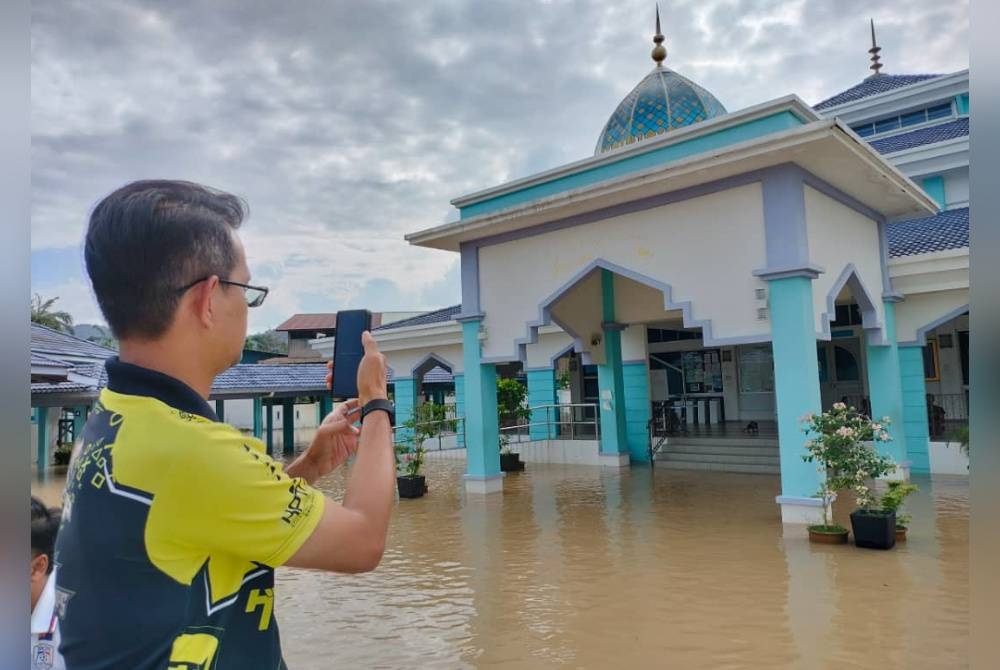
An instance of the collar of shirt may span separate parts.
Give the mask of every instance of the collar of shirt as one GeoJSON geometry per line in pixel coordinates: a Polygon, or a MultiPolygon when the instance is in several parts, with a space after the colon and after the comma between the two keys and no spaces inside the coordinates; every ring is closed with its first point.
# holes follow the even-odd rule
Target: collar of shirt
{"type": "Polygon", "coordinates": [[[30,628],[31,635],[35,635],[52,633],[55,629],[56,619],[54,615],[55,601],[56,570],[54,568],[47,578],[46,584],[32,612],[30,628]]]}
{"type": "Polygon", "coordinates": [[[219,422],[218,417],[206,400],[186,384],[175,378],[159,372],[121,361],[116,355],[106,362],[108,377],[108,387],[111,391],[122,394],[154,398],[180,411],[197,415],[212,421],[219,422]]]}

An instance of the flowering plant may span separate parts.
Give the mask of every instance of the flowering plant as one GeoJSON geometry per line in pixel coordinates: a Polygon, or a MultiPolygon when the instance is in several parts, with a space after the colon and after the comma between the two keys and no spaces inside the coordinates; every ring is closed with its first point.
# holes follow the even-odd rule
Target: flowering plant
{"type": "MultiPolygon", "coordinates": [[[[803,456],[804,462],[817,462],[820,473],[826,476],[819,493],[827,503],[835,491],[849,488],[854,492],[857,505],[864,510],[869,510],[876,506],[877,500],[869,482],[892,472],[896,467],[892,459],[879,454],[873,444],[879,442],[889,442],[891,438],[887,431],[890,421],[888,417],[875,421],[857,412],[855,408],[840,402],[834,403],[830,411],[820,414],[807,414],[801,418],[804,432],[811,436],[804,444],[808,453],[803,456]]],[[[824,504],[824,522],[828,521],[826,508],[824,504]]]]}
{"type": "Polygon", "coordinates": [[[414,447],[405,444],[395,446],[397,466],[407,475],[411,477],[418,476],[424,461],[424,455],[425,451],[422,446],[414,447]]]}

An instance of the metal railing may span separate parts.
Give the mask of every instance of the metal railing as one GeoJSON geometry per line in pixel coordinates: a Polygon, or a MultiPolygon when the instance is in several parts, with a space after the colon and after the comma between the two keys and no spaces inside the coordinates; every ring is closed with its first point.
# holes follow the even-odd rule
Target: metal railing
{"type": "Polygon", "coordinates": [[[964,392],[960,394],[928,394],[927,401],[928,423],[929,432],[931,437],[947,437],[959,427],[967,424],[969,419],[968,398],[964,392]]]}
{"type": "Polygon", "coordinates": [[[524,437],[550,440],[559,439],[575,440],[580,439],[595,440],[600,438],[600,418],[598,405],[586,403],[575,403],[571,404],[545,404],[530,407],[532,419],[526,422],[499,428],[501,434],[522,441],[524,437]],[[543,417],[539,422],[538,417],[543,417]]]}
{"type": "MultiPolygon", "coordinates": [[[[419,422],[413,426],[397,425],[392,428],[393,444],[413,444],[413,427],[428,427],[432,426],[436,429],[425,431],[432,434],[428,440],[437,440],[437,446],[435,450],[440,451],[445,449],[444,442],[449,438],[455,438],[455,446],[450,448],[457,448],[464,445],[465,431],[465,417],[454,416],[441,420],[419,422]]],[[[426,450],[427,440],[423,443],[426,450]]]]}

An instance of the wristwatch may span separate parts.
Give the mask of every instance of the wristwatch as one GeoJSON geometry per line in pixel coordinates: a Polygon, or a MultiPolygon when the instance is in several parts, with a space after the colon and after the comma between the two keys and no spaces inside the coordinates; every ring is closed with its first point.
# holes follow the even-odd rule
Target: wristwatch
{"type": "Polygon", "coordinates": [[[390,426],[395,426],[395,413],[393,403],[386,399],[373,399],[365,404],[361,410],[361,420],[362,424],[368,414],[375,411],[385,411],[389,418],[390,426]]]}

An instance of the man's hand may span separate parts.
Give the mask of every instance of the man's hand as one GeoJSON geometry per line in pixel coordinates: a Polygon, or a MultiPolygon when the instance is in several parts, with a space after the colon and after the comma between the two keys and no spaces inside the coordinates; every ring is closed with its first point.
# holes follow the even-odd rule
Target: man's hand
{"type": "Polygon", "coordinates": [[[357,382],[360,406],[362,407],[372,399],[387,399],[387,366],[384,355],[380,353],[377,345],[370,332],[366,331],[362,335],[362,343],[364,347],[365,353],[358,367],[357,382]]]}
{"type": "Polygon", "coordinates": [[[344,463],[358,448],[359,429],[353,425],[357,417],[355,410],[360,406],[358,399],[352,399],[340,405],[324,419],[308,449],[285,470],[291,477],[301,477],[311,484],[317,479],[324,476],[344,463]]]}

